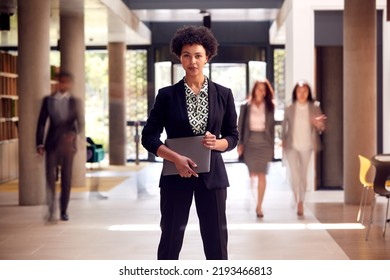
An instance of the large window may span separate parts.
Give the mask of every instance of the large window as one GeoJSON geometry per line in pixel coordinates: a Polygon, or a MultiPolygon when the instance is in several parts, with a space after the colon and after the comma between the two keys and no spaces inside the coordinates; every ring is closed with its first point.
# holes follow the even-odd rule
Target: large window
{"type": "Polygon", "coordinates": [[[274,49],[274,59],[273,63],[274,65],[273,69],[274,75],[274,86],[276,106],[275,115],[276,124],[275,127],[275,146],[274,155],[275,159],[282,159],[282,141],[281,137],[282,129],[282,122],[284,118],[285,100],[285,49],[274,49]]]}
{"type": "Polygon", "coordinates": [[[108,83],[108,58],[107,51],[87,51],[85,54],[85,83],[86,81],[85,90],[85,132],[86,136],[90,137],[97,143],[103,144],[105,151],[108,151],[108,83]]]}
{"type": "Polygon", "coordinates": [[[128,160],[146,160],[148,157],[148,153],[139,142],[142,129],[141,122],[146,120],[148,112],[147,103],[147,50],[128,50],[126,54],[126,119],[130,125],[127,126],[126,139],[128,140],[126,152],[126,156],[128,160]]]}
{"type": "Polygon", "coordinates": [[[249,82],[248,80],[249,86],[249,92],[252,90],[253,86],[257,80],[262,79],[267,77],[266,74],[266,66],[267,66],[266,62],[262,61],[249,61],[248,66],[248,70],[249,82]]]}

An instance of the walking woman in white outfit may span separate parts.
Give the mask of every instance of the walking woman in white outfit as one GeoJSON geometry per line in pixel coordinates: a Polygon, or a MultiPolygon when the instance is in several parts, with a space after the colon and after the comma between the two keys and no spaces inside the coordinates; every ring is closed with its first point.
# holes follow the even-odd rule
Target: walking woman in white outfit
{"type": "Polygon", "coordinates": [[[297,205],[297,216],[304,216],[304,209],[303,205],[307,186],[307,175],[309,162],[313,151],[318,151],[320,147],[319,135],[324,131],[326,117],[322,112],[318,103],[313,100],[311,88],[307,82],[299,81],[294,88],[292,97],[293,103],[286,109],[282,129],[282,135],[284,154],[287,160],[288,166],[290,173],[291,185],[297,205]]]}

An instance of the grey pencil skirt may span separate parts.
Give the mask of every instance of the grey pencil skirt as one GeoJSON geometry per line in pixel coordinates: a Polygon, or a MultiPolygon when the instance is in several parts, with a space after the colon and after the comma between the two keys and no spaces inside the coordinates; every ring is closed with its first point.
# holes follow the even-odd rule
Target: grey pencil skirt
{"type": "Polygon", "coordinates": [[[268,163],[273,160],[273,151],[274,147],[267,141],[264,132],[255,132],[251,131],[249,138],[244,148],[244,154],[243,156],[244,162],[247,166],[249,171],[255,173],[267,173],[268,163]]]}

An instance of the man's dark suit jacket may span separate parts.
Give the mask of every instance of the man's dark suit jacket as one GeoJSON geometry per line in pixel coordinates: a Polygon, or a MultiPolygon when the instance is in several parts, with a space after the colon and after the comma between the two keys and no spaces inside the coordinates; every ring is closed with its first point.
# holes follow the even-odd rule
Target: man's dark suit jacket
{"type": "MultiPolygon", "coordinates": [[[[163,144],[159,137],[165,127],[167,138],[187,137],[194,136],[189,121],[185,96],[184,81],[180,80],[177,84],[160,89],[156,98],[154,106],[150,113],[148,120],[142,132],[142,145],[150,152],[157,155],[157,149],[163,144]]],[[[217,136],[217,138],[225,138],[228,143],[227,151],[231,150],[236,147],[238,141],[237,118],[233,96],[231,90],[209,80],[208,88],[209,110],[208,121],[206,130],[217,136]]],[[[229,186],[229,183],[221,152],[212,150],[211,157],[210,172],[199,174],[208,189],[225,188],[229,186]]],[[[167,187],[188,184],[190,183],[188,178],[182,178],[178,175],[172,175],[168,176],[161,176],[160,181],[160,187],[167,187]]]]}
{"type": "Polygon", "coordinates": [[[36,136],[36,146],[44,145],[46,151],[49,152],[53,151],[59,148],[59,146],[64,144],[64,136],[68,135],[69,136],[74,135],[73,140],[71,144],[76,148],[76,137],[75,137],[78,132],[78,128],[81,124],[80,111],[79,104],[78,100],[74,97],[70,96],[68,104],[67,117],[65,121],[58,121],[58,112],[56,112],[54,102],[56,102],[54,96],[48,96],[44,98],[41,109],[38,121],[36,136]],[[45,127],[48,118],[50,120],[47,135],[45,140],[45,127]]]}

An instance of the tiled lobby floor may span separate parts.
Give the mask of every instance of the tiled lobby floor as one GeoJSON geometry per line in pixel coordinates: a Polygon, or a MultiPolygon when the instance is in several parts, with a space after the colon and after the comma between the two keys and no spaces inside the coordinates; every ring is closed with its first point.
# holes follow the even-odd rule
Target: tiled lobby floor
{"type": "MultiPolygon", "coordinates": [[[[18,206],[18,192],[0,192],[0,259],[17,260],[23,259],[28,260],[64,260],[117,260],[121,259],[138,260],[154,260],[159,239],[159,208],[158,181],[161,163],[148,164],[142,163],[146,166],[139,171],[130,171],[123,167],[116,169],[103,167],[93,172],[93,176],[127,176],[127,179],[109,191],[104,193],[109,198],[103,200],[93,196],[88,192],[72,192],[69,208],[70,221],[47,225],[43,221],[45,206],[18,206]]],[[[390,228],[385,239],[381,235],[383,202],[379,200],[379,206],[368,242],[364,240],[365,229],[356,223],[357,206],[343,204],[343,191],[324,191],[308,192],[304,218],[298,218],[292,204],[292,194],[286,182],[284,169],[279,162],[272,164],[267,180],[268,184],[264,204],[264,217],[261,221],[255,217],[255,195],[250,188],[246,167],[242,164],[226,164],[232,185],[228,190],[227,210],[229,233],[229,258],[235,260],[253,260],[257,259],[280,260],[303,260],[390,259],[390,228]],[[335,223],[340,229],[327,229],[335,223]],[[358,229],[347,229],[348,225],[358,229]]],[[[180,259],[204,259],[195,210],[193,208],[187,229],[180,259]]]]}

